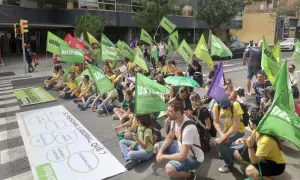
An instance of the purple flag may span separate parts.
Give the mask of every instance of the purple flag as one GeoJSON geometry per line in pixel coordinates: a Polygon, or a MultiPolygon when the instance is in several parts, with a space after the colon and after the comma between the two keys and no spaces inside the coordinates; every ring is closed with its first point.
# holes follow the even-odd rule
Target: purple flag
{"type": "Polygon", "coordinates": [[[139,38],[136,38],[130,45],[131,50],[132,49],[135,49],[137,44],[139,40],[139,38]]]}
{"type": "Polygon", "coordinates": [[[207,94],[210,97],[217,100],[222,97],[225,93],[224,78],[222,65],[222,61],[221,61],[218,67],[217,71],[209,88],[207,94]]]}

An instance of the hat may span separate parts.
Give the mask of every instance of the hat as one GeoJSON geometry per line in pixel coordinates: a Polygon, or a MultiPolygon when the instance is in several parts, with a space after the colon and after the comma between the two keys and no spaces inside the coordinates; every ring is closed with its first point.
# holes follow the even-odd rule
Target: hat
{"type": "Polygon", "coordinates": [[[219,104],[222,108],[226,108],[229,107],[231,103],[228,97],[228,95],[224,95],[219,99],[218,99],[217,103],[218,101],[218,106],[219,104]]]}

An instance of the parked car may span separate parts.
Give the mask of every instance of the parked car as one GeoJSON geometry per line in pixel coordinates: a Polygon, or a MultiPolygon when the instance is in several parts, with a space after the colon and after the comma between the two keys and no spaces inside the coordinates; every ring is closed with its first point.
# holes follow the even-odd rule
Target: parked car
{"type": "Polygon", "coordinates": [[[295,49],[297,40],[296,38],[285,38],[280,41],[280,46],[281,50],[288,50],[293,51],[295,49]]]}

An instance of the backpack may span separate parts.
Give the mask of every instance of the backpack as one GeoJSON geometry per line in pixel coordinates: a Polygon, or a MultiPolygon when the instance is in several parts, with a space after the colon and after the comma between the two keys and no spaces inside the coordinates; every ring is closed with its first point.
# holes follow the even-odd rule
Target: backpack
{"type": "MultiPolygon", "coordinates": [[[[195,147],[199,148],[204,152],[209,152],[211,148],[210,145],[210,141],[209,132],[205,127],[200,121],[195,121],[195,119],[193,120],[189,120],[184,122],[181,127],[181,138],[182,136],[182,134],[185,127],[192,124],[196,126],[199,136],[200,142],[200,146],[196,144],[193,144],[193,146],[197,146],[195,147]]],[[[195,158],[195,154],[191,146],[191,150],[195,158]]],[[[182,144],[182,138],[180,140],[182,144]]]]}
{"type": "Polygon", "coordinates": [[[118,97],[116,99],[120,100],[119,101],[119,102],[123,102],[124,100],[124,95],[122,89],[118,88],[116,88],[116,89],[118,93],[118,97]]]}
{"type": "MultiPolygon", "coordinates": [[[[249,118],[248,109],[247,105],[246,105],[242,103],[236,102],[239,103],[243,112],[243,117],[242,121],[245,127],[248,126],[250,117],[249,118]]],[[[235,101],[232,101],[230,107],[232,115],[233,115],[233,102],[235,101]]],[[[218,112],[220,112],[221,106],[218,105],[218,112]]]]}
{"type": "MultiPolygon", "coordinates": [[[[153,127],[151,128],[152,130],[153,139],[151,143],[151,141],[149,141],[154,147],[154,143],[155,145],[156,143],[161,141],[162,139],[161,132],[157,129],[153,127]]],[[[144,137],[145,130],[148,128],[144,128],[143,132],[142,130],[143,135],[143,139],[144,137]]]]}

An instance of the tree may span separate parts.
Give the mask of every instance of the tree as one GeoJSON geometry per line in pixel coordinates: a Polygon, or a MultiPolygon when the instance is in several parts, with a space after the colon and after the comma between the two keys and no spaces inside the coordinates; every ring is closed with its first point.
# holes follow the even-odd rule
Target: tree
{"type": "Polygon", "coordinates": [[[297,0],[293,2],[291,2],[284,0],[279,0],[278,3],[277,7],[275,11],[275,14],[272,15],[275,15],[277,17],[282,17],[293,16],[297,15],[299,19],[299,13],[296,11],[299,11],[300,5],[300,0],[297,0]]]}
{"type": "Polygon", "coordinates": [[[87,39],[86,34],[87,31],[97,39],[100,39],[102,32],[104,29],[104,22],[103,17],[99,16],[91,15],[92,14],[88,14],[86,15],[78,17],[80,18],[76,17],[75,24],[75,34],[78,38],[82,32],[83,33],[85,38],[86,39],[87,39]]]}
{"type": "Polygon", "coordinates": [[[155,30],[155,29],[159,24],[161,20],[164,16],[173,15],[182,15],[182,7],[183,9],[185,3],[183,3],[179,4],[174,1],[176,0],[141,0],[141,8],[135,15],[133,21],[141,27],[149,31],[155,30]]]}
{"type": "Polygon", "coordinates": [[[198,20],[206,21],[208,25],[209,29],[214,30],[220,27],[220,25],[225,24],[230,24],[231,20],[236,16],[238,12],[242,12],[245,6],[252,3],[252,0],[248,0],[242,1],[244,0],[198,0],[198,2],[195,8],[197,21],[198,20]]]}

